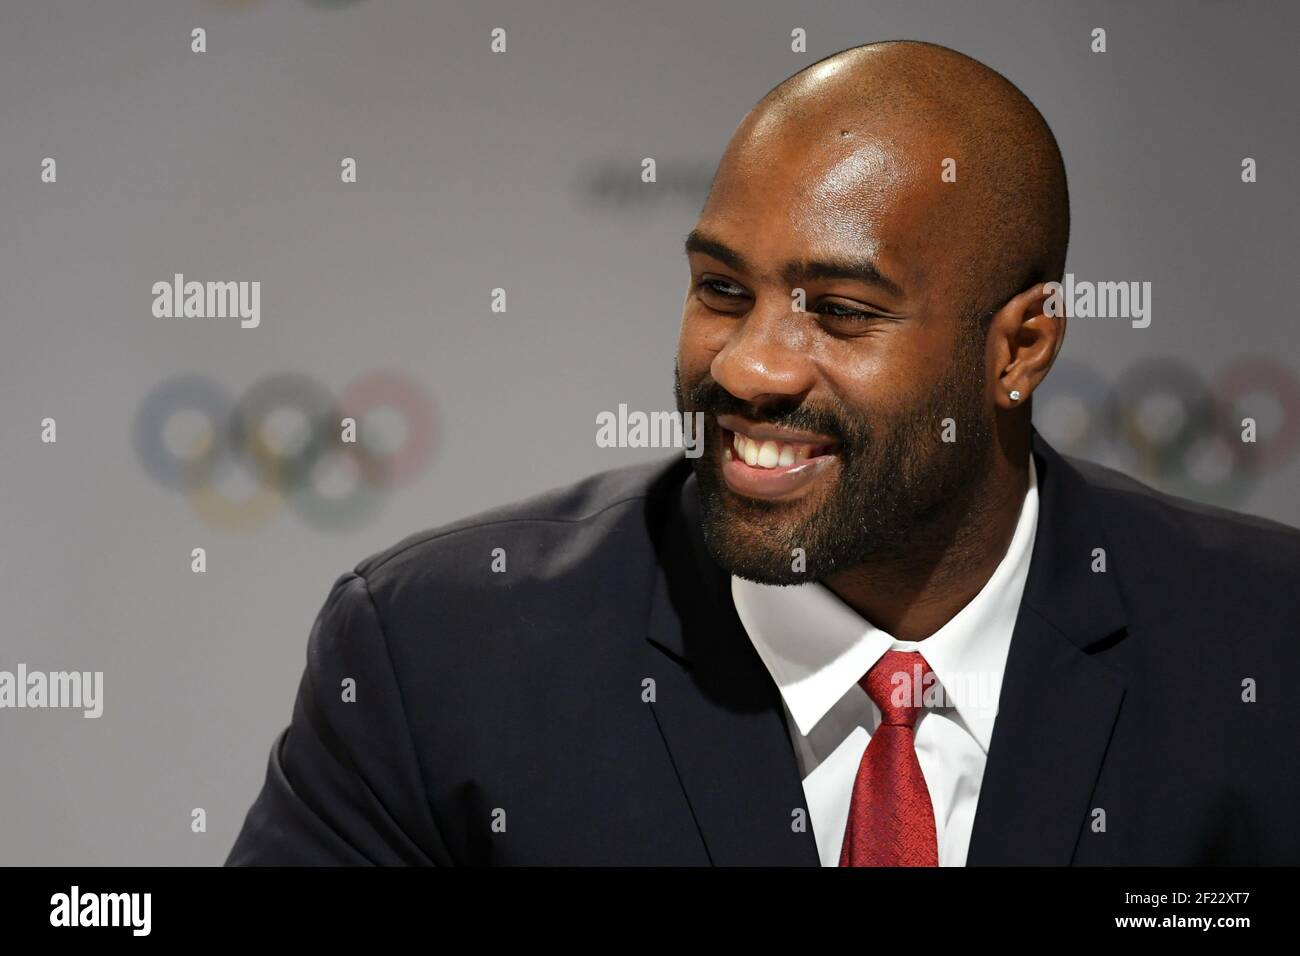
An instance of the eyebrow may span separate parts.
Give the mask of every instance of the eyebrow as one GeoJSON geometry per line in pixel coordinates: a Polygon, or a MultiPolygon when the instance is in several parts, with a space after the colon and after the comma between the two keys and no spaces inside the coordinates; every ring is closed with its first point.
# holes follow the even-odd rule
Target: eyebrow
{"type": "MultiPolygon", "coordinates": [[[[782,266],[781,275],[786,282],[795,287],[801,282],[822,279],[845,279],[859,281],[877,286],[895,297],[904,298],[904,291],[898,283],[883,274],[871,258],[827,259],[789,261],[782,266]]],[[[684,247],[686,254],[694,252],[711,256],[738,271],[753,274],[753,270],[741,254],[709,235],[694,228],[686,237],[684,247]]]]}

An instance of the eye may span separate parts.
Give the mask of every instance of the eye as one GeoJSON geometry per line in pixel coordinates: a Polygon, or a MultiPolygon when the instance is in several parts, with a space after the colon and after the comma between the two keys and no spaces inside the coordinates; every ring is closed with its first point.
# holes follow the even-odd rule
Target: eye
{"type": "Polygon", "coordinates": [[[878,319],[887,318],[876,311],[856,309],[830,302],[823,302],[809,311],[826,315],[832,319],[842,320],[852,324],[863,323],[878,319]]]}
{"type": "Polygon", "coordinates": [[[698,288],[706,289],[726,298],[738,298],[743,296],[744,290],[736,284],[725,280],[705,279],[698,282],[698,288]],[[727,289],[735,291],[726,291],[727,289]]]}
{"type": "Polygon", "coordinates": [[[697,283],[696,288],[697,292],[708,307],[712,308],[723,305],[729,305],[734,302],[746,299],[747,295],[743,287],[727,280],[717,279],[703,279],[697,283]],[[726,300],[721,303],[717,300],[726,300]]]}
{"type": "Polygon", "coordinates": [[[852,309],[832,303],[823,303],[817,308],[810,311],[821,312],[824,310],[834,310],[823,313],[835,318],[866,319],[878,317],[875,313],[852,309]]]}

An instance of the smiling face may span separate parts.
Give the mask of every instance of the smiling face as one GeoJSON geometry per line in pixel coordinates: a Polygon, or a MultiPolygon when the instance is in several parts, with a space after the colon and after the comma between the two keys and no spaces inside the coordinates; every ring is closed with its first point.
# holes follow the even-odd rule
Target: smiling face
{"type": "Polygon", "coordinates": [[[983,325],[974,314],[961,263],[969,261],[946,220],[961,213],[944,193],[938,169],[952,147],[902,131],[832,122],[811,136],[805,123],[782,125],[751,114],[732,141],[687,247],[691,276],[683,314],[676,373],[678,410],[705,412],[706,452],[693,462],[701,495],[705,537],[714,558],[731,573],[766,583],[802,583],[873,559],[903,556],[916,533],[968,508],[977,477],[988,461],[993,434],[993,407],[987,389],[983,325]],[[954,420],[956,441],[943,441],[945,418],[954,420]],[[795,548],[804,549],[806,568],[794,571],[795,548]],[[793,309],[795,289],[804,290],[804,312],[793,309]]]}

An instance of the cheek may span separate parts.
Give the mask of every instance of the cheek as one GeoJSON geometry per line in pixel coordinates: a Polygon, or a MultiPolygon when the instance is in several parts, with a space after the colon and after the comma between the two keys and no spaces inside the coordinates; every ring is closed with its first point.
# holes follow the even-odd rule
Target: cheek
{"type": "Polygon", "coordinates": [[[885,342],[882,337],[868,346],[863,341],[839,343],[820,359],[819,366],[823,380],[847,413],[868,424],[884,419],[893,419],[908,403],[915,392],[917,369],[907,351],[885,342]]]}
{"type": "Polygon", "coordinates": [[[680,373],[684,381],[695,380],[708,369],[714,356],[725,346],[727,333],[725,325],[716,319],[703,316],[688,306],[684,314],[679,336],[677,357],[680,373]]]}

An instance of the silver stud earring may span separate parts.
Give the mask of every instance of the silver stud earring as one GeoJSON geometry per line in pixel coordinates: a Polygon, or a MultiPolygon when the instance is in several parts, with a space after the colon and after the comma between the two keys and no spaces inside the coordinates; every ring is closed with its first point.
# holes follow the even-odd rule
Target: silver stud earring
{"type": "Polygon", "coordinates": [[[1013,401],[1017,401],[1021,398],[1021,394],[1019,390],[1012,390],[1009,394],[1010,399],[1013,401]]]}

